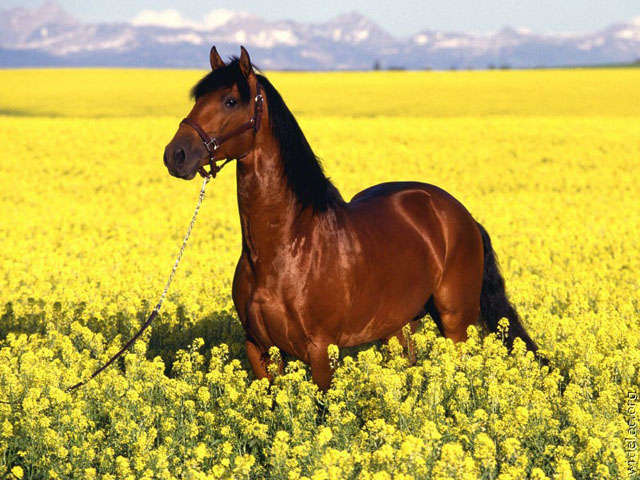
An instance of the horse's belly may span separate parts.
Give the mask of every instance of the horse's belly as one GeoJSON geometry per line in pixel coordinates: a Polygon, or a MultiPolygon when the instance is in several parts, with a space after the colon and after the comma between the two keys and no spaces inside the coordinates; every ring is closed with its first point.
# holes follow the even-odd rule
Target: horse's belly
{"type": "Polygon", "coordinates": [[[359,314],[355,311],[348,312],[342,325],[338,345],[348,347],[387,338],[396,333],[404,326],[418,316],[423,315],[425,305],[432,293],[432,289],[428,288],[427,283],[422,283],[411,290],[400,293],[391,294],[381,289],[378,294],[378,300],[371,303],[373,308],[365,309],[359,314]]]}

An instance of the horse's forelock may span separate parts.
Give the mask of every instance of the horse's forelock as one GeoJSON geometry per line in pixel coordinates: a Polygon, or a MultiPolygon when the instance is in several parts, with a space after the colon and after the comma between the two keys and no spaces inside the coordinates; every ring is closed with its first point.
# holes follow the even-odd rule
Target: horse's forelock
{"type": "Polygon", "coordinates": [[[227,65],[212,71],[203,77],[191,90],[191,98],[197,100],[201,97],[220,88],[230,88],[237,85],[243,103],[249,102],[250,96],[250,89],[247,81],[240,68],[237,57],[232,57],[227,65]]]}

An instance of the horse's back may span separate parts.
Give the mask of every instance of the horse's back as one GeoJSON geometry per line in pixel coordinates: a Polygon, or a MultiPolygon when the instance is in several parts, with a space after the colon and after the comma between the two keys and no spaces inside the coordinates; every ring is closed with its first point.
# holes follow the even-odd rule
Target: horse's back
{"type": "Polygon", "coordinates": [[[394,182],[387,182],[371,186],[355,194],[349,203],[366,201],[377,198],[386,198],[399,195],[416,194],[424,199],[424,194],[439,203],[448,202],[464,207],[458,200],[446,191],[439,187],[431,184],[414,181],[398,181],[394,182]]]}
{"type": "MultiPolygon", "coordinates": [[[[446,227],[466,229],[471,228],[475,230],[475,221],[464,205],[449,193],[438,186],[426,183],[411,181],[403,182],[388,182],[372,186],[356,194],[347,205],[354,211],[371,209],[376,210],[385,204],[393,207],[402,206],[406,209],[415,210],[415,215],[424,219],[430,215],[441,223],[446,223],[446,227]]],[[[425,226],[433,230],[435,227],[432,222],[425,226]]]]}

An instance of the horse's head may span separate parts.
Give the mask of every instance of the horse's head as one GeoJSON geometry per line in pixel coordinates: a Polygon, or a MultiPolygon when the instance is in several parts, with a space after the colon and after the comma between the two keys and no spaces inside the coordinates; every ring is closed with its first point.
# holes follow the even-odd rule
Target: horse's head
{"type": "Polygon", "coordinates": [[[191,91],[195,104],[189,114],[181,123],[175,135],[165,149],[164,156],[164,163],[171,175],[189,180],[195,177],[196,173],[208,164],[214,169],[215,162],[227,159],[239,159],[248,154],[254,146],[254,138],[259,128],[262,114],[262,98],[259,84],[247,51],[241,46],[241,56],[225,64],[213,46],[210,53],[211,72],[201,79],[191,91]]]}

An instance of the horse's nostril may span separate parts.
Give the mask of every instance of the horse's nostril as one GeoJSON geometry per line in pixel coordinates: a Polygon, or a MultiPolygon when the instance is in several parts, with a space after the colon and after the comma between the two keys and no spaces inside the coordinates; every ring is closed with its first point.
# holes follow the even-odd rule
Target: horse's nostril
{"type": "Polygon", "coordinates": [[[183,148],[179,148],[175,150],[173,155],[174,159],[175,165],[179,167],[183,165],[185,161],[186,157],[186,156],[185,152],[183,148]]]}

